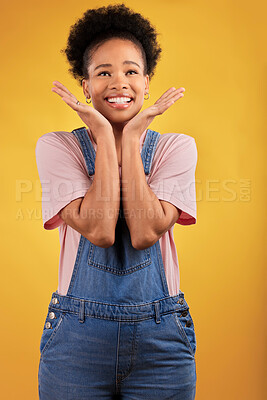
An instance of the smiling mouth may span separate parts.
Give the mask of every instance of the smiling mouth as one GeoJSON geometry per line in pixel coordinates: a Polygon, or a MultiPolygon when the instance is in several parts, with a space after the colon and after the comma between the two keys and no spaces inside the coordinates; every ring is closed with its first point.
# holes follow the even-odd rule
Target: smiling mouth
{"type": "Polygon", "coordinates": [[[126,101],[111,101],[113,102],[108,101],[108,98],[105,98],[105,102],[111,107],[117,109],[124,109],[129,107],[133,101],[132,97],[130,100],[126,101]]]}

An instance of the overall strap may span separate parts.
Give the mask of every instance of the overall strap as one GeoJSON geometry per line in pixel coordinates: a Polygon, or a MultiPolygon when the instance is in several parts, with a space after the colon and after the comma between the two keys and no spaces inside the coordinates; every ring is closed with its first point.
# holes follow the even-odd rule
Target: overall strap
{"type": "MultiPolygon", "coordinates": [[[[89,175],[94,175],[95,171],[95,161],[96,153],[92,143],[88,135],[88,133],[85,127],[81,127],[73,130],[72,133],[75,135],[79,142],[83,153],[89,175]]],[[[144,167],[144,171],[146,175],[150,174],[152,162],[153,158],[160,135],[158,132],[148,129],[147,130],[146,136],[141,153],[141,157],[144,167]]]]}
{"type": "Polygon", "coordinates": [[[154,155],[160,135],[158,132],[148,129],[146,135],[145,141],[141,152],[141,157],[144,167],[144,171],[146,175],[149,175],[151,170],[152,163],[154,155]]]}
{"type": "Polygon", "coordinates": [[[81,127],[81,128],[74,129],[72,132],[76,137],[77,138],[81,148],[84,158],[86,162],[87,169],[89,176],[94,175],[95,171],[95,161],[96,153],[89,137],[87,131],[85,127],[81,127]]]}

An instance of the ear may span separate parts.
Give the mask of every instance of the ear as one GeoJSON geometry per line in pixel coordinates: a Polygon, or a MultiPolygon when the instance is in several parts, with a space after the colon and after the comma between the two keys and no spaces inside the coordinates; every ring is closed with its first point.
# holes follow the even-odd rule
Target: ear
{"type": "Polygon", "coordinates": [[[145,94],[149,93],[149,76],[148,73],[145,77],[145,94]]]}
{"type": "Polygon", "coordinates": [[[83,92],[85,97],[89,98],[91,97],[90,95],[87,81],[84,79],[82,80],[83,92]]]}

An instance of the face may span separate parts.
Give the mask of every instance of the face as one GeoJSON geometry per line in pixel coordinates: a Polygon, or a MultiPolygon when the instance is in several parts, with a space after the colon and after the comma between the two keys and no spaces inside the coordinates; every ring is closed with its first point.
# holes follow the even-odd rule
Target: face
{"type": "Polygon", "coordinates": [[[84,93],[87,98],[91,98],[94,108],[107,118],[112,125],[123,125],[135,116],[141,110],[144,100],[144,95],[149,92],[149,76],[144,74],[144,65],[141,51],[134,43],[129,40],[124,40],[117,38],[113,38],[101,45],[94,53],[92,57],[92,61],[88,68],[89,80],[83,80],[83,87],[84,93]],[[121,104],[115,99],[124,95],[133,99],[129,102],[121,104]],[[108,102],[108,99],[113,97],[113,102],[108,102]]]}

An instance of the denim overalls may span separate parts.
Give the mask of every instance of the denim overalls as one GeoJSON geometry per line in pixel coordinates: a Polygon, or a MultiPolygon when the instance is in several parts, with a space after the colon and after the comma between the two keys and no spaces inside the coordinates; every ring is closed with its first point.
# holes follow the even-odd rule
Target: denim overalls
{"type": "MultiPolygon", "coordinates": [[[[107,248],[98,247],[81,235],[72,276],[67,294],[61,296],[57,291],[52,293],[40,343],[40,359],[38,375],[40,400],[99,400],[119,398],[125,400],[194,400],[196,390],[196,365],[195,361],[196,341],[194,325],[184,294],[180,289],[178,295],[170,296],[168,290],[159,240],[152,246],[143,250],[138,250],[132,247],[130,235],[123,213],[122,201],[120,201],[120,212],[116,228],[114,244],[107,248]]],[[[85,127],[71,131],[78,140],[85,159],[89,175],[94,175],[95,159],[96,154],[85,127]]],[[[148,128],[141,154],[145,175],[150,173],[153,158],[160,134],[148,128]]]]}

